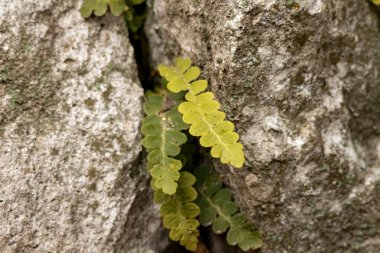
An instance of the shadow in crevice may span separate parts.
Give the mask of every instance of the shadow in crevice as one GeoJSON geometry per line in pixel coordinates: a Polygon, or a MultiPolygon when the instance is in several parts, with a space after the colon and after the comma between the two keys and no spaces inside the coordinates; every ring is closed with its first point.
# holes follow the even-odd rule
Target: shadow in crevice
{"type": "Polygon", "coordinates": [[[380,33],[380,5],[378,6],[377,6],[370,2],[368,2],[369,7],[370,11],[376,14],[377,16],[377,25],[379,33],[380,33]]]}
{"type": "MultiPolygon", "coordinates": [[[[145,20],[141,27],[138,31],[134,33],[129,30],[129,37],[131,45],[134,49],[134,53],[135,59],[137,66],[139,79],[144,90],[152,90],[154,87],[153,77],[149,62],[150,58],[150,54],[149,43],[146,36],[144,26],[145,20]]],[[[141,15],[146,15],[147,9],[146,1],[145,3],[140,5],[136,5],[134,11],[135,9],[136,14],[141,15]]]]}

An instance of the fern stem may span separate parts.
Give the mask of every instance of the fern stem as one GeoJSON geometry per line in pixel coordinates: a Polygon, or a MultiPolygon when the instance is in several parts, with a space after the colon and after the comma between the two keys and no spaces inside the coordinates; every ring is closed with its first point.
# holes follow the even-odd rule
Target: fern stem
{"type": "Polygon", "coordinates": [[[197,111],[201,114],[203,121],[208,125],[209,129],[213,134],[225,148],[227,150],[231,150],[227,147],[229,146],[225,144],[220,137],[213,129],[213,128],[212,124],[210,124],[205,116],[199,109],[199,107],[197,107],[197,111]]]}

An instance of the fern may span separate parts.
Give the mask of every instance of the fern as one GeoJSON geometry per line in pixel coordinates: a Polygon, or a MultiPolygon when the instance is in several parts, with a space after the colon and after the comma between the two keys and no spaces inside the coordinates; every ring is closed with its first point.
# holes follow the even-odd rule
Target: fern
{"type": "Polygon", "coordinates": [[[163,218],[163,223],[165,228],[170,229],[169,235],[172,240],[177,241],[189,251],[194,251],[197,249],[199,232],[198,230],[199,222],[196,218],[200,214],[200,209],[196,204],[192,203],[197,197],[197,193],[193,186],[195,182],[195,178],[190,172],[181,172],[178,183],[179,185],[175,195],[169,195],[160,190],[155,190],[155,201],[157,204],[161,204],[160,213],[163,218]]]}
{"type": "Polygon", "coordinates": [[[163,112],[165,104],[165,96],[156,94],[147,94],[148,100],[144,105],[144,109],[147,116],[143,121],[143,125],[141,130],[145,137],[142,139],[142,145],[149,151],[148,158],[148,169],[154,180],[154,185],[157,189],[161,189],[165,193],[171,195],[175,193],[177,188],[177,182],[180,177],[179,171],[182,167],[181,161],[174,158],[176,156],[180,153],[180,146],[187,141],[187,136],[180,131],[189,128],[182,121],[176,107],[175,107],[168,111],[163,112]]]}
{"type": "Polygon", "coordinates": [[[369,0],[376,5],[380,5],[380,0],[369,0]]]}
{"type": "Polygon", "coordinates": [[[126,4],[124,0],[85,0],[80,10],[82,17],[86,18],[90,16],[93,12],[96,16],[101,16],[105,15],[106,12],[108,7],[106,6],[109,6],[111,11],[113,15],[118,16],[122,14],[123,12],[128,10],[128,6],[126,4]]]}
{"type": "MultiPolygon", "coordinates": [[[[186,143],[188,137],[181,131],[189,129],[190,134],[200,138],[200,144],[205,147],[210,147],[212,157],[220,159],[222,163],[230,164],[238,168],[243,166],[245,159],[242,144],[238,142],[239,136],[234,130],[234,124],[226,119],[225,113],[219,111],[220,105],[215,99],[213,92],[205,92],[208,85],[206,80],[195,80],[200,76],[201,70],[197,67],[192,67],[190,59],[177,58],[174,66],[159,65],[159,73],[168,80],[167,90],[160,90],[156,93],[146,92],[147,100],[144,105],[146,116],[143,121],[141,131],[144,136],[141,143],[148,152],[147,167],[152,178],[151,183],[152,188],[155,192],[154,198],[156,203],[160,205],[160,213],[163,218],[164,227],[170,230],[169,236],[172,240],[177,241],[189,251],[196,251],[198,246],[198,238],[200,234],[198,228],[200,224],[207,226],[212,224],[213,229],[217,234],[227,231],[227,242],[231,245],[237,245],[244,250],[260,248],[262,244],[260,234],[250,228],[243,214],[237,212],[237,206],[231,199],[231,191],[223,186],[207,169],[198,169],[194,171],[196,177],[189,172],[180,170],[185,166],[185,170],[191,170],[192,164],[192,157],[196,150],[190,145],[183,148],[182,153],[180,146],[186,143]],[[196,182],[197,190],[193,187],[196,182]],[[182,103],[184,97],[186,101],[182,103]]],[[[80,10],[82,17],[86,18],[92,15],[101,16],[105,14],[109,8],[114,17],[124,13],[129,29],[132,33],[136,32],[141,28],[145,15],[145,10],[141,8],[133,9],[134,5],[142,4],[145,0],[85,0],[80,10]]]]}
{"type": "Polygon", "coordinates": [[[119,16],[125,12],[125,19],[127,23],[129,29],[132,33],[136,33],[142,26],[145,19],[145,11],[141,14],[137,14],[133,6],[142,4],[146,0],[85,0],[81,7],[80,12],[83,18],[88,18],[93,14],[96,16],[104,16],[109,6],[111,13],[115,16],[119,16]]]}
{"type": "Polygon", "coordinates": [[[243,166],[245,159],[242,144],[238,142],[240,136],[234,131],[234,124],[226,119],[225,113],[219,111],[220,105],[214,98],[213,92],[204,92],[208,85],[206,80],[196,80],[199,76],[201,72],[198,67],[192,67],[190,59],[177,58],[175,61],[175,66],[161,65],[158,68],[161,75],[169,81],[167,88],[171,91],[175,93],[183,91],[187,91],[185,97],[187,101],[180,104],[178,109],[183,115],[183,121],[191,125],[189,131],[192,136],[200,136],[200,144],[205,147],[211,147],[211,155],[215,158],[220,158],[222,163],[230,164],[238,168],[243,166]]]}
{"type": "Polygon", "coordinates": [[[137,33],[139,29],[143,26],[144,21],[146,17],[146,13],[145,9],[142,11],[136,12],[135,8],[132,8],[132,6],[138,5],[142,4],[145,0],[126,0],[127,3],[131,8],[128,9],[126,13],[125,17],[128,27],[129,30],[133,33],[137,33]]]}
{"type": "Polygon", "coordinates": [[[182,167],[181,161],[174,158],[180,154],[180,146],[187,141],[187,136],[180,131],[188,129],[188,125],[183,122],[176,105],[167,111],[167,107],[177,103],[167,94],[161,94],[147,93],[147,101],[144,105],[144,110],[147,115],[143,121],[141,130],[145,137],[142,141],[142,145],[149,151],[148,158],[148,169],[152,177],[151,185],[155,192],[155,202],[161,205],[160,212],[163,219],[164,227],[170,230],[169,237],[175,241],[179,241],[182,246],[191,251],[195,251],[197,247],[199,232],[198,230],[199,222],[196,218],[199,214],[200,210],[198,206],[192,202],[197,198],[197,191],[192,187],[195,182],[195,177],[188,172],[178,172],[182,167]]]}
{"type": "Polygon", "coordinates": [[[249,226],[244,215],[238,212],[238,206],[231,200],[232,196],[231,191],[227,188],[223,188],[222,183],[210,171],[205,168],[198,168],[194,171],[197,181],[196,186],[199,196],[196,202],[199,206],[201,211],[199,217],[200,223],[204,226],[208,226],[212,224],[212,228],[214,232],[219,234],[227,231],[227,242],[231,245],[238,245],[242,250],[255,249],[262,247],[262,242],[260,233],[249,226]]]}

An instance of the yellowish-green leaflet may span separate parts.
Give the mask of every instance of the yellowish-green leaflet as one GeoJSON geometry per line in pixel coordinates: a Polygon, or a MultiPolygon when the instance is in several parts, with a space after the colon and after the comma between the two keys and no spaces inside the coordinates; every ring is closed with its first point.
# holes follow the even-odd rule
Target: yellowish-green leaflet
{"type": "Polygon", "coordinates": [[[180,146],[187,141],[186,135],[180,131],[188,129],[188,125],[183,122],[176,106],[168,110],[166,104],[173,104],[174,101],[170,100],[167,94],[156,94],[147,92],[147,101],[144,105],[144,110],[147,116],[144,118],[141,130],[144,136],[141,144],[148,150],[148,169],[152,177],[151,185],[155,193],[155,202],[161,205],[160,210],[165,228],[170,230],[169,236],[172,240],[177,241],[189,251],[193,251],[197,250],[199,231],[198,232],[199,222],[197,218],[200,212],[199,207],[193,202],[197,197],[197,193],[193,186],[196,180],[194,176],[188,172],[179,172],[182,168],[182,163],[177,158],[181,151],[180,146]]]}
{"type": "Polygon", "coordinates": [[[131,19],[132,21],[132,12],[129,11],[133,5],[137,5],[141,4],[145,1],[143,0],[84,0],[84,2],[81,7],[80,12],[83,18],[86,18],[90,16],[93,12],[95,16],[104,16],[107,11],[109,5],[111,12],[114,16],[118,16],[125,12],[128,14],[130,20],[131,19]]]}
{"type": "Polygon", "coordinates": [[[168,89],[175,93],[182,91],[187,91],[185,97],[187,101],[180,104],[178,110],[182,113],[184,122],[191,125],[189,131],[191,135],[200,137],[200,145],[211,148],[211,155],[215,158],[220,158],[222,163],[230,164],[236,168],[240,168],[244,165],[245,158],[242,144],[238,142],[239,136],[234,130],[234,124],[226,119],[226,114],[220,111],[220,104],[215,100],[213,92],[204,92],[208,85],[207,80],[195,80],[200,76],[201,72],[198,67],[191,66],[191,60],[187,58],[176,58],[174,66],[160,65],[158,69],[161,75],[168,80],[168,89]]]}
{"type": "Polygon", "coordinates": [[[161,205],[160,209],[160,213],[163,218],[163,223],[166,229],[170,229],[169,235],[172,240],[177,241],[189,251],[194,251],[197,249],[199,232],[198,228],[200,224],[197,218],[200,212],[199,208],[195,203],[191,203],[197,198],[197,193],[193,186],[195,182],[195,178],[190,172],[181,172],[180,178],[178,182],[178,189],[174,195],[168,195],[157,189],[155,191],[155,202],[161,205]]]}
{"type": "Polygon", "coordinates": [[[184,144],[187,140],[186,135],[180,131],[188,128],[188,126],[183,123],[176,107],[166,112],[161,112],[165,102],[164,100],[164,96],[156,94],[150,94],[147,101],[144,106],[144,109],[147,115],[144,119],[141,131],[143,133],[144,137],[141,143],[149,151],[148,158],[148,169],[154,180],[154,186],[167,194],[171,195],[175,193],[178,185],[177,182],[180,177],[180,173],[179,172],[182,167],[182,162],[174,158],[176,156],[180,153],[180,145],[184,144]]]}
{"type": "Polygon", "coordinates": [[[136,36],[138,31],[143,25],[145,19],[146,13],[136,13],[134,6],[137,5],[141,5],[146,0],[85,0],[81,7],[80,11],[82,18],[88,18],[93,14],[96,16],[102,16],[106,14],[108,7],[114,16],[119,16],[124,13],[125,19],[127,23],[128,29],[136,36]]]}
{"type": "Polygon", "coordinates": [[[377,5],[380,5],[380,0],[372,0],[370,1],[377,5]]]}
{"type": "Polygon", "coordinates": [[[111,11],[113,15],[117,16],[121,15],[124,11],[128,10],[128,6],[126,4],[124,0],[85,0],[80,10],[82,17],[86,18],[90,16],[93,12],[96,16],[103,16],[106,12],[108,7],[106,6],[109,6],[111,11]]]}

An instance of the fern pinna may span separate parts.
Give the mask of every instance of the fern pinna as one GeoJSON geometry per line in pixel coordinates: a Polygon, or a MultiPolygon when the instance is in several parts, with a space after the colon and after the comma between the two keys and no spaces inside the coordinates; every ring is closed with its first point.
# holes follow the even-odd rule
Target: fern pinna
{"type": "Polygon", "coordinates": [[[186,247],[187,250],[194,251],[197,249],[199,232],[198,230],[199,222],[197,218],[200,212],[200,208],[194,203],[192,203],[197,197],[197,192],[193,187],[196,180],[192,174],[188,172],[181,172],[181,173],[178,183],[178,189],[174,195],[169,195],[164,193],[160,190],[156,190],[154,198],[156,203],[161,204],[160,213],[163,218],[164,227],[170,230],[169,237],[175,241],[179,241],[181,245],[186,247]]]}
{"type": "Polygon", "coordinates": [[[187,58],[177,58],[175,61],[175,66],[161,65],[158,68],[161,75],[169,81],[167,88],[172,92],[177,93],[181,91],[187,91],[185,97],[187,101],[180,104],[178,109],[183,115],[183,121],[191,125],[189,131],[192,136],[200,136],[200,144],[205,147],[211,147],[211,155],[215,158],[220,158],[222,163],[230,164],[240,169],[244,164],[245,158],[242,144],[238,142],[240,136],[234,130],[234,124],[226,119],[225,121],[226,116],[224,112],[219,111],[220,105],[214,98],[213,92],[204,92],[208,85],[206,80],[196,80],[200,75],[200,68],[191,66],[191,60],[187,58]]]}
{"type": "Polygon", "coordinates": [[[177,182],[180,177],[179,171],[182,167],[181,161],[174,158],[176,156],[180,154],[180,145],[184,144],[187,140],[186,135],[180,131],[185,130],[189,127],[183,123],[177,110],[177,108],[173,108],[168,111],[164,111],[165,101],[166,96],[158,94],[147,94],[148,100],[144,106],[144,110],[147,116],[143,119],[143,125],[141,131],[145,136],[142,141],[142,145],[149,151],[148,158],[148,169],[153,179],[153,183],[156,188],[161,190],[165,193],[171,195],[175,193],[177,188],[177,182]]]}
{"type": "Polygon", "coordinates": [[[199,217],[200,222],[202,226],[212,226],[213,231],[218,234],[226,232],[228,229],[227,236],[227,242],[231,245],[238,245],[242,250],[255,249],[262,247],[262,242],[260,233],[252,228],[246,221],[245,217],[242,213],[238,212],[238,207],[232,200],[232,195],[230,189],[223,187],[221,182],[211,171],[206,168],[198,168],[193,172],[196,177],[197,181],[195,186],[199,194],[199,196],[196,202],[200,208],[201,211],[199,217]]]}
{"type": "Polygon", "coordinates": [[[143,4],[145,0],[84,0],[84,1],[81,7],[80,12],[83,18],[88,18],[93,14],[96,16],[101,16],[105,15],[109,7],[111,13],[115,16],[119,16],[124,13],[126,22],[127,22],[128,28],[132,33],[136,33],[142,26],[145,18],[145,13],[139,13],[141,14],[136,13],[134,6],[143,4]]]}
{"type": "Polygon", "coordinates": [[[128,13],[128,11],[130,11],[131,6],[140,4],[144,2],[146,0],[84,0],[84,2],[82,6],[80,11],[82,16],[85,18],[89,17],[93,12],[96,16],[104,16],[107,11],[109,5],[111,12],[114,16],[118,16],[122,14],[124,12],[128,13]]]}
{"type": "Polygon", "coordinates": [[[250,228],[243,214],[239,213],[237,205],[233,202],[230,190],[223,187],[221,182],[206,168],[193,170],[191,162],[187,163],[185,171],[181,171],[184,165],[181,161],[191,161],[192,152],[186,152],[185,146],[182,151],[181,145],[186,143],[187,137],[182,131],[189,130],[189,133],[195,136],[200,136],[200,144],[205,147],[211,147],[211,156],[221,158],[222,163],[228,163],[236,167],[242,167],[244,160],[243,146],[238,142],[239,137],[230,121],[225,120],[226,115],[219,110],[220,104],[214,100],[214,95],[210,92],[203,92],[207,87],[207,81],[203,80],[194,81],[200,74],[199,68],[191,66],[191,60],[178,58],[174,67],[160,65],[159,71],[169,81],[166,85],[166,89],[157,89],[155,93],[147,92],[147,100],[144,105],[144,110],[146,114],[141,130],[144,136],[142,143],[149,153],[147,166],[152,178],[151,185],[155,192],[155,202],[160,205],[160,213],[163,218],[164,227],[170,230],[169,236],[172,240],[177,241],[191,251],[197,251],[199,233],[198,228],[200,224],[204,226],[212,225],[214,232],[219,233],[227,232],[227,242],[232,245],[237,245],[244,250],[260,248],[262,244],[260,234],[250,228]],[[183,90],[188,92],[183,96],[183,90]]]}
{"type": "Polygon", "coordinates": [[[141,130],[145,137],[142,139],[142,145],[149,151],[147,168],[152,177],[151,185],[155,192],[155,202],[161,205],[160,212],[164,222],[164,226],[170,230],[169,236],[173,241],[178,241],[189,250],[195,251],[197,247],[199,234],[198,230],[199,222],[196,218],[200,212],[199,208],[196,204],[192,203],[197,197],[197,191],[192,187],[195,182],[195,177],[188,172],[180,172],[182,165],[181,161],[175,158],[180,154],[180,145],[184,144],[187,140],[186,135],[180,131],[188,129],[188,125],[183,122],[176,106],[167,110],[167,103],[174,103],[166,94],[147,93],[147,101],[144,106],[144,110],[147,116],[144,118],[141,130]]]}

